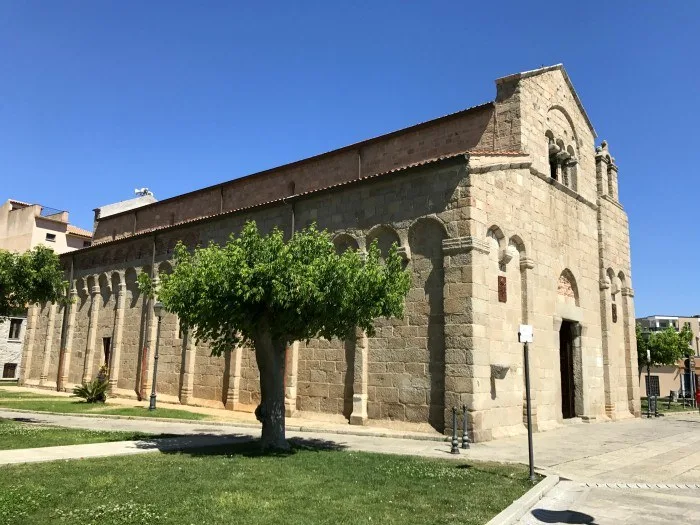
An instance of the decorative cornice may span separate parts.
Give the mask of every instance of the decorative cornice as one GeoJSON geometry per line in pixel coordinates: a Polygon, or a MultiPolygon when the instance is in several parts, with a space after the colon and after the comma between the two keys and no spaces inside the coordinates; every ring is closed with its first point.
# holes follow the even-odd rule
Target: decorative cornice
{"type": "Polygon", "coordinates": [[[550,176],[543,173],[531,166],[530,169],[531,174],[535,175],[539,178],[570,196],[594,210],[598,210],[598,205],[588,200],[581,195],[566,186],[550,176]]]}
{"type": "Polygon", "coordinates": [[[445,255],[449,255],[469,252],[473,250],[486,254],[490,252],[490,247],[487,241],[476,238],[472,236],[466,236],[464,237],[452,238],[444,239],[442,242],[443,252],[445,255]]]}

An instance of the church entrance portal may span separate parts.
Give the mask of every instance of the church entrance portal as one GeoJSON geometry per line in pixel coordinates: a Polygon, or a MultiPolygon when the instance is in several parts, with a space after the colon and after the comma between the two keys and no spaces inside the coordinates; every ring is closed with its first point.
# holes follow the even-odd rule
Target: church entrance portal
{"type": "Polygon", "coordinates": [[[569,419],[577,416],[576,411],[576,390],[574,368],[574,347],[575,323],[570,321],[563,321],[560,330],[560,363],[562,406],[562,418],[569,419]]]}

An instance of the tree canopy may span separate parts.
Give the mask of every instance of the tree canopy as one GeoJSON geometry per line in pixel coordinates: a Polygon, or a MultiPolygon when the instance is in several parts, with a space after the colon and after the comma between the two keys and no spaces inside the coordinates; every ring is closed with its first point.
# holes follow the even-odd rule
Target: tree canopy
{"type": "Polygon", "coordinates": [[[682,328],[680,332],[671,326],[662,331],[648,333],[648,339],[645,339],[641,325],[637,323],[636,328],[636,333],[638,357],[638,363],[640,367],[647,365],[647,348],[650,350],[651,361],[648,364],[661,366],[666,365],[674,365],[681,359],[687,357],[692,354],[692,349],[690,345],[693,335],[691,329],[687,324],[682,328]]]}
{"type": "MultiPolygon", "coordinates": [[[[314,224],[296,233],[286,241],[283,232],[276,228],[266,235],[261,234],[254,222],[247,222],[239,236],[232,236],[224,246],[214,244],[191,251],[180,242],[174,252],[175,265],[172,273],[161,276],[156,294],[167,310],[176,313],[197,339],[208,342],[213,355],[220,355],[243,343],[254,346],[260,375],[262,400],[257,413],[263,424],[263,448],[284,448],[284,353],[288,344],[313,338],[346,338],[359,328],[373,335],[375,318],[384,317],[402,317],[405,297],[410,287],[410,279],[395,245],[384,260],[376,243],[370,245],[366,254],[353,250],[338,253],[328,232],[318,230],[314,224]]],[[[145,275],[140,280],[141,289],[153,293],[151,281],[145,275]]]]}
{"type": "Polygon", "coordinates": [[[31,303],[38,302],[66,300],[64,295],[67,284],[64,280],[64,273],[57,255],[49,248],[42,246],[38,246],[33,249],[21,254],[0,250],[0,320],[4,317],[22,312],[31,303]]]}

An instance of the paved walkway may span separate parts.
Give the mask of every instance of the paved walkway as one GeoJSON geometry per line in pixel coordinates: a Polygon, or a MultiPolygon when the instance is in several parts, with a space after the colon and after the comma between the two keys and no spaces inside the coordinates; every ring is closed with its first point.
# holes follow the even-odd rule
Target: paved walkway
{"type": "MultiPolygon", "coordinates": [[[[700,415],[694,413],[649,420],[637,419],[613,423],[573,424],[534,435],[536,464],[541,471],[559,474],[564,480],[521,519],[520,524],[559,523],[611,525],[647,523],[670,524],[699,522],[700,500],[700,486],[700,415]]],[[[0,409],[0,417],[77,428],[140,431],[155,434],[183,434],[183,438],[56,447],[18,451],[0,451],[0,463],[139,453],[259,438],[259,429],[235,424],[118,419],[14,412],[0,409]]],[[[448,442],[369,435],[348,435],[335,432],[302,432],[297,430],[288,432],[290,438],[308,439],[345,449],[433,457],[514,462],[527,462],[526,436],[521,436],[476,444],[458,456],[450,455],[448,442]]]]}

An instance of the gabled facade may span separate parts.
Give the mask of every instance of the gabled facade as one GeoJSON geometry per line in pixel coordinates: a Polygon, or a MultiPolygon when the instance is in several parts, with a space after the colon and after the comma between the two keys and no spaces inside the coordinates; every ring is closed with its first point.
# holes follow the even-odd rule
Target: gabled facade
{"type": "MultiPolygon", "coordinates": [[[[297,342],[287,350],[286,400],[288,416],[311,411],[352,424],[392,424],[449,431],[451,407],[467,404],[471,436],[478,441],[524,432],[523,360],[517,334],[520,323],[534,325],[535,341],[531,348],[534,419],[537,429],[553,428],[565,419],[602,420],[637,416],[639,407],[628,225],[619,197],[617,167],[605,142],[595,147],[595,132],[562,65],[497,79],[495,101],[305,160],[96,220],[95,246],[64,256],[65,268],[72,268],[74,304],[65,312],[51,304],[35,306],[30,312],[24,383],[62,389],[94,376],[101,363],[108,362],[113,394],[143,397],[150,387],[156,326],[150,301],[139,293],[135,280],[141,271],[153,276],[170,271],[173,246],[181,239],[187,246],[214,241],[222,243],[248,220],[255,220],[264,231],[276,226],[287,232],[313,222],[334,232],[338,249],[363,249],[376,238],[382,250],[397,242],[413,277],[404,319],[379,320],[376,338],[360,333],[345,341],[297,342]]],[[[223,358],[210,357],[206,343],[194,341],[171,313],[162,321],[158,394],[173,401],[251,411],[259,400],[258,374],[252,349],[235,347],[223,358]]]]}

